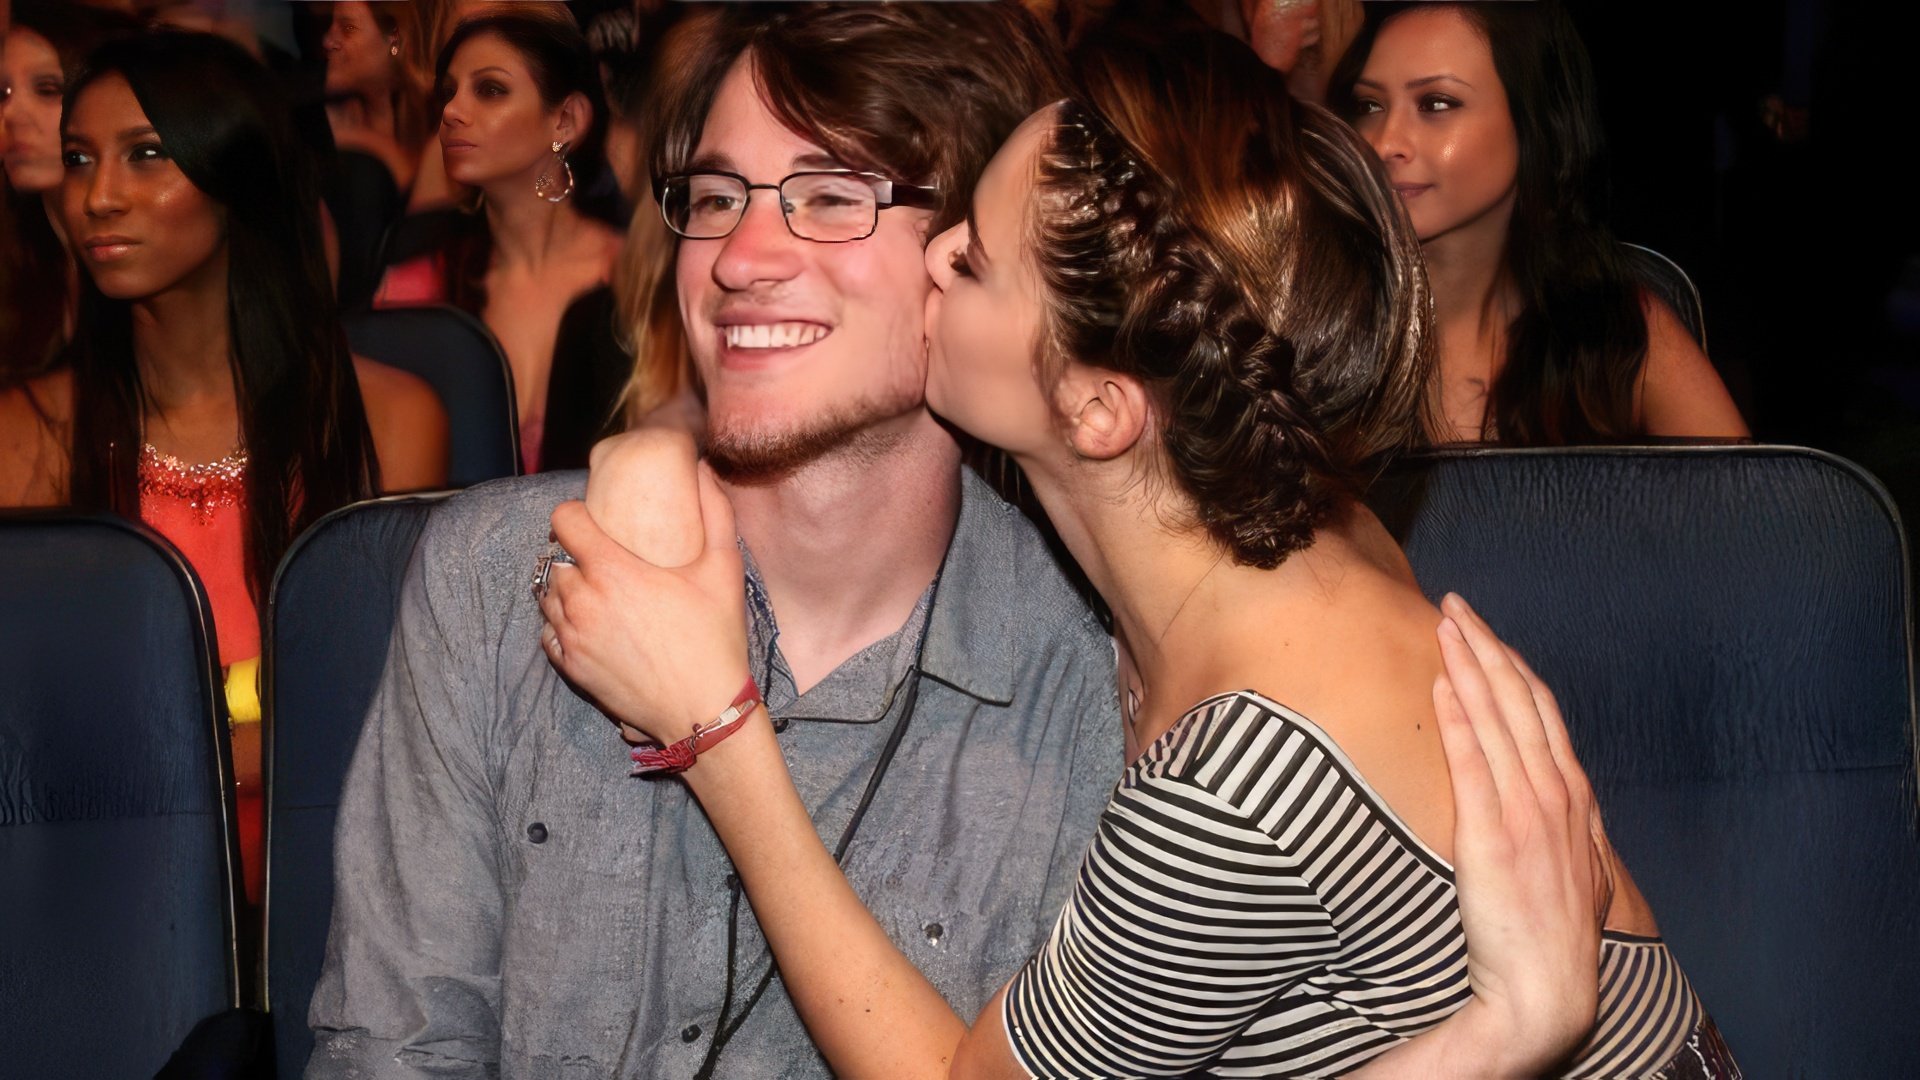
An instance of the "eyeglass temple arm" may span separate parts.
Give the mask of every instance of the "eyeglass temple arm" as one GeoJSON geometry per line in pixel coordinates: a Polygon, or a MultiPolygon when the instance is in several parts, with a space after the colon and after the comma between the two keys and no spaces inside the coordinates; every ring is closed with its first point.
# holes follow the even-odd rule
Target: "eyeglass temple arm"
{"type": "Polygon", "coordinates": [[[882,181],[877,185],[881,206],[904,206],[923,209],[936,210],[941,206],[939,188],[906,184],[890,181],[882,181]]]}

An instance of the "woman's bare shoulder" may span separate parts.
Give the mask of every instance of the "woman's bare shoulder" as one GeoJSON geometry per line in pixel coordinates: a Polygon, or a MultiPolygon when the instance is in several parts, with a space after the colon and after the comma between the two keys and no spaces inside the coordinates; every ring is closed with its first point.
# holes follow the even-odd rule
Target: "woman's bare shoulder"
{"type": "Polygon", "coordinates": [[[1642,308],[1647,328],[1647,352],[1639,389],[1639,424],[1647,435],[1666,437],[1749,438],[1750,431],[1715,367],[1675,313],[1660,299],[1649,294],[1642,296],[1642,308]]]}
{"type": "Polygon", "coordinates": [[[67,455],[73,412],[73,379],[70,371],[61,368],[0,390],[0,506],[30,506],[57,505],[63,502],[67,471],[67,455]]]}
{"type": "Polygon", "coordinates": [[[357,355],[354,360],[368,424],[379,460],[383,493],[443,488],[447,479],[449,422],[441,400],[426,381],[413,374],[357,355]]]}

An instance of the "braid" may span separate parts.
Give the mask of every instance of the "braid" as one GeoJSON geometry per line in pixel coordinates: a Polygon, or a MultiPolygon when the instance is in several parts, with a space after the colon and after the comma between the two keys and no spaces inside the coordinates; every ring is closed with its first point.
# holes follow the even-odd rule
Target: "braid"
{"type": "Polygon", "coordinates": [[[1182,71],[1163,44],[1107,46],[1087,73],[1087,97],[1061,105],[1051,139],[1040,154],[1034,240],[1047,297],[1042,375],[1056,379],[1070,360],[1129,374],[1147,386],[1168,474],[1191,499],[1193,519],[1239,562],[1269,569],[1303,548],[1344,503],[1360,495],[1382,456],[1414,441],[1431,365],[1418,249],[1380,180],[1373,155],[1334,118],[1259,82],[1271,72],[1210,41],[1194,46],[1208,59],[1182,71]],[[1166,84],[1179,78],[1206,82],[1205,92],[1178,93],[1166,84]]]}

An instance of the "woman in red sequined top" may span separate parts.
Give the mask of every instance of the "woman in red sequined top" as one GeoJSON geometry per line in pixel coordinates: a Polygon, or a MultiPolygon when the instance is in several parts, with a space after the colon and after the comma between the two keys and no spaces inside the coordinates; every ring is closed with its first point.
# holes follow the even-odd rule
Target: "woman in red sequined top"
{"type": "MultiPolygon", "coordinates": [[[[210,35],[165,32],[117,41],[98,50],[68,85],[62,125],[63,175],[55,210],[84,271],[76,330],[59,369],[0,396],[0,505],[71,505],[110,508],[142,519],[182,549],[209,591],[230,701],[255,703],[251,677],[261,641],[258,609],[278,560],[301,529],[332,509],[381,491],[433,488],[445,483],[447,419],[431,389],[413,376],[351,356],[334,312],[309,168],[271,75],[240,48],[210,35]]],[[[236,723],[234,748],[249,896],[259,895],[259,725],[236,723]]]]}

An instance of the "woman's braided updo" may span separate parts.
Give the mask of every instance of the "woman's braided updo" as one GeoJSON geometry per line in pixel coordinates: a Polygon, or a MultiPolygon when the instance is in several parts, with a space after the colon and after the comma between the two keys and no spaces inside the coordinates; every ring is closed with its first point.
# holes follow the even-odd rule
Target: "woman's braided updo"
{"type": "Polygon", "coordinates": [[[1418,246],[1366,145],[1332,114],[1289,98],[1284,81],[1234,38],[1196,29],[1175,40],[1114,36],[1087,43],[1076,62],[1081,94],[1063,105],[1040,161],[1032,234],[1046,297],[1042,356],[1055,373],[1069,360],[1138,377],[1152,394],[1158,440],[1171,476],[1191,499],[1197,519],[1239,562],[1270,569],[1301,548],[1338,507],[1360,494],[1385,457],[1420,440],[1432,364],[1430,301],[1418,246]]]}

